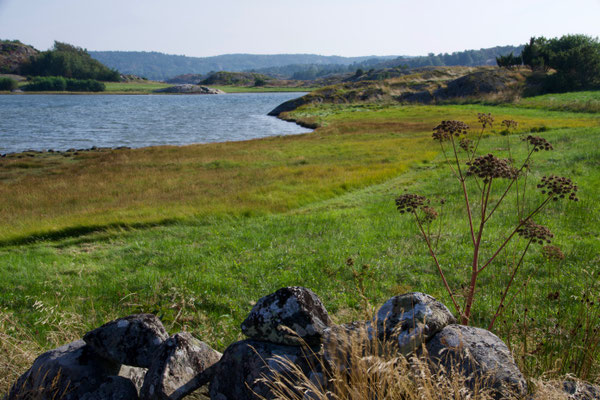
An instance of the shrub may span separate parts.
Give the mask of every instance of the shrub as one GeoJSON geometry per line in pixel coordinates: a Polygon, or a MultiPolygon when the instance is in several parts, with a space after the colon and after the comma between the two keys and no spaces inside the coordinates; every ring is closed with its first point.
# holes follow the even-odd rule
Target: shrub
{"type": "Polygon", "coordinates": [[[8,78],[0,77],[0,90],[13,90],[18,88],[18,83],[14,79],[8,78]]]}
{"type": "Polygon", "coordinates": [[[24,87],[25,90],[30,91],[63,91],[86,92],[99,92],[105,90],[105,85],[98,81],[89,79],[87,80],[67,79],[62,77],[36,77],[31,79],[30,83],[24,87]]]}

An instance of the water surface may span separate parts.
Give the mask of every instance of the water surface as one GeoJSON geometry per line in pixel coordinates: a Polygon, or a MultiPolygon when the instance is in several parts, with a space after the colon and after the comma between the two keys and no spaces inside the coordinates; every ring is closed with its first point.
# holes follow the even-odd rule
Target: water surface
{"type": "Polygon", "coordinates": [[[65,150],[70,148],[111,147],[127,146],[132,147],[142,147],[156,145],[183,145],[197,143],[236,141],[279,135],[297,134],[311,131],[294,124],[265,115],[278,105],[288,100],[301,96],[306,93],[244,93],[218,95],[0,95],[0,153],[17,152],[29,149],[38,150],[65,150]]]}

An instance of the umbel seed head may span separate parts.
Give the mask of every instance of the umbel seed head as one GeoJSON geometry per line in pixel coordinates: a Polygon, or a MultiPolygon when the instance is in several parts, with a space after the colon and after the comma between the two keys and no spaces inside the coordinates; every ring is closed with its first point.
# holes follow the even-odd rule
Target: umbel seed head
{"type": "Polygon", "coordinates": [[[552,176],[543,176],[541,182],[537,186],[537,188],[541,189],[541,193],[547,195],[553,199],[551,200],[557,201],[560,199],[567,198],[573,201],[578,201],[577,195],[578,187],[569,178],[550,175],[552,176]]]}
{"type": "Polygon", "coordinates": [[[509,179],[513,178],[517,175],[518,171],[512,166],[508,160],[504,159],[500,159],[491,154],[489,154],[478,157],[471,162],[467,162],[468,167],[467,176],[475,175],[476,176],[483,179],[485,183],[489,182],[492,178],[505,178],[509,179]]]}
{"type": "Polygon", "coordinates": [[[541,137],[537,136],[528,135],[524,140],[526,141],[533,146],[533,151],[537,152],[541,150],[550,151],[548,150],[553,150],[553,146],[545,139],[541,137]]]}
{"type": "Polygon", "coordinates": [[[401,214],[408,212],[413,212],[422,207],[430,203],[426,197],[414,194],[403,194],[396,198],[395,203],[398,210],[401,214]]]}
{"type": "Polygon", "coordinates": [[[464,150],[465,152],[469,153],[473,151],[474,147],[473,141],[465,137],[463,137],[462,139],[461,137],[459,144],[460,148],[464,150]]]}
{"type": "Polygon", "coordinates": [[[494,119],[491,113],[478,113],[478,119],[483,128],[485,128],[489,125],[491,128],[493,125],[494,119]]]}
{"type": "Polygon", "coordinates": [[[462,134],[467,135],[469,127],[462,121],[449,120],[447,121],[443,121],[437,126],[434,129],[433,136],[432,134],[433,139],[441,142],[443,141],[450,140],[454,136],[458,137],[462,134]]]}
{"type": "Polygon", "coordinates": [[[516,129],[519,123],[513,120],[503,120],[501,124],[507,129],[516,129]]]}
{"type": "Polygon", "coordinates": [[[530,240],[534,243],[542,244],[546,243],[550,244],[553,237],[553,235],[547,227],[537,224],[533,220],[529,219],[516,231],[520,236],[530,240]]]}

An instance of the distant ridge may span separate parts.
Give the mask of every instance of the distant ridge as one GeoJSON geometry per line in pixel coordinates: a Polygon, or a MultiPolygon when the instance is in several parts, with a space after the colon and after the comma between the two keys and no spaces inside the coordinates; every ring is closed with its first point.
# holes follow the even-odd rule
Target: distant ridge
{"type": "Polygon", "coordinates": [[[358,57],[324,56],[313,54],[288,54],[266,55],[244,54],[228,54],[210,57],[190,57],[179,55],[172,55],[156,52],[114,51],[88,51],[91,56],[106,65],[119,71],[124,74],[133,74],[155,80],[165,80],[178,75],[187,74],[205,74],[215,71],[245,71],[273,67],[280,67],[293,64],[340,65],[345,66],[370,60],[384,61],[394,59],[399,56],[368,56],[358,57]]]}

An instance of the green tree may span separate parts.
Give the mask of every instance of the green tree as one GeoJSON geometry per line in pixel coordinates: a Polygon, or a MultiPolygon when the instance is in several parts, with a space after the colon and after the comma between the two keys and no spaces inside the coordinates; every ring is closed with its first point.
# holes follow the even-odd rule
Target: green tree
{"type": "Polygon", "coordinates": [[[554,91],[562,91],[591,89],[600,88],[600,43],[597,38],[593,38],[585,35],[567,35],[549,40],[547,44],[549,61],[549,66],[557,71],[555,74],[548,76],[546,84],[548,89],[554,91]]]}
{"type": "Polygon", "coordinates": [[[120,75],[118,71],[110,69],[91,57],[86,50],[66,43],[59,42],[55,42],[53,49],[48,51],[43,52],[30,60],[30,63],[23,68],[23,73],[36,76],[60,76],[68,78],[83,79],[94,79],[102,81],[120,81],[120,75]]]}
{"type": "Polygon", "coordinates": [[[532,37],[527,45],[525,45],[521,54],[524,65],[530,67],[532,71],[547,71],[549,67],[549,56],[547,44],[548,40],[544,37],[532,37]]]}

